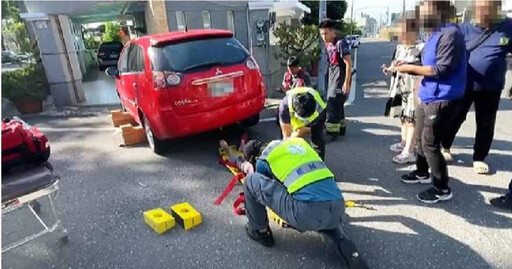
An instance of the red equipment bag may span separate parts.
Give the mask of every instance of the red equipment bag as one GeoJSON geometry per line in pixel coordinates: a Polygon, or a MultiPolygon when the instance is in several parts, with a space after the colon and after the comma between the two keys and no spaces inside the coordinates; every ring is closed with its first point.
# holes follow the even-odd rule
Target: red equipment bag
{"type": "Polygon", "coordinates": [[[35,127],[29,125],[19,118],[14,117],[12,118],[7,118],[2,121],[2,172],[6,172],[11,168],[18,165],[31,164],[37,165],[46,162],[50,155],[50,149],[49,142],[46,136],[35,127]]]}

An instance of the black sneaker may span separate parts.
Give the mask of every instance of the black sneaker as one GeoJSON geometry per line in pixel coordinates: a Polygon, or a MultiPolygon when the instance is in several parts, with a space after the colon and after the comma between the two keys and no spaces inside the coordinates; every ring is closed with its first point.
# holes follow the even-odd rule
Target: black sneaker
{"type": "Polygon", "coordinates": [[[274,246],[275,242],[270,227],[267,227],[267,228],[265,232],[261,232],[250,227],[249,224],[246,224],[245,227],[246,232],[249,237],[255,241],[259,242],[260,243],[266,247],[270,247],[274,246]]]}
{"type": "Polygon", "coordinates": [[[430,204],[434,204],[440,201],[446,201],[452,199],[453,195],[451,191],[451,189],[444,190],[440,190],[434,187],[431,188],[425,191],[418,193],[417,197],[421,202],[430,204]]]}
{"type": "Polygon", "coordinates": [[[403,183],[410,184],[429,184],[433,181],[430,177],[429,173],[421,173],[416,170],[401,176],[401,180],[403,183]]]}
{"type": "Polygon", "coordinates": [[[501,209],[512,210],[512,197],[508,196],[502,196],[500,197],[494,198],[490,200],[490,204],[493,206],[501,209]]]}

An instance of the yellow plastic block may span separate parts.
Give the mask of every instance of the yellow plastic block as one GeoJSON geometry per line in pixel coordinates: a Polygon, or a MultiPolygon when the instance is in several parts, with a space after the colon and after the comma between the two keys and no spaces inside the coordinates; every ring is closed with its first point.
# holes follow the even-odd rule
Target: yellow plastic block
{"type": "Polygon", "coordinates": [[[200,213],[196,210],[188,203],[182,203],[171,206],[172,215],[176,220],[176,221],[183,229],[188,230],[202,223],[202,218],[200,213]]]}
{"type": "Polygon", "coordinates": [[[156,232],[159,234],[161,234],[174,227],[175,225],[175,219],[168,213],[163,209],[161,208],[157,208],[155,209],[154,209],[143,212],[144,219],[145,223],[149,226],[156,232]]]}

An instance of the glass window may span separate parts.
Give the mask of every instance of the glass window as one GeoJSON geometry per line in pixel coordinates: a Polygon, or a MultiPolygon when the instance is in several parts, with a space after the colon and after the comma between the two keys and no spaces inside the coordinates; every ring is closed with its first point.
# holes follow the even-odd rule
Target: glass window
{"type": "Polygon", "coordinates": [[[161,47],[155,47],[151,48],[151,60],[155,70],[160,71],[191,72],[217,65],[221,65],[225,66],[243,63],[249,57],[249,53],[235,38],[227,37],[216,37],[212,38],[195,40],[166,45],[161,47]]]}
{"type": "Polygon", "coordinates": [[[137,65],[137,71],[139,72],[143,72],[145,68],[144,57],[143,49],[139,46],[137,46],[137,60],[138,58],[137,65]]]}
{"type": "Polygon", "coordinates": [[[137,45],[133,44],[131,44],[130,47],[130,51],[128,55],[128,72],[138,72],[138,52],[137,45]]]}
{"type": "Polygon", "coordinates": [[[176,11],[176,15],[177,25],[178,30],[183,31],[187,30],[186,29],[186,18],[184,12],[185,11],[176,11]]]}
{"type": "Polygon", "coordinates": [[[203,11],[202,14],[203,21],[203,25],[204,29],[209,29],[213,28],[211,26],[211,19],[210,12],[208,11],[203,11]]]}
{"type": "Polygon", "coordinates": [[[234,15],[233,11],[227,11],[227,29],[231,31],[235,36],[235,28],[234,19],[234,15]]]}
{"type": "Polygon", "coordinates": [[[122,73],[128,72],[128,55],[131,47],[126,47],[122,53],[121,57],[118,63],[118,70],[122,73]]]}

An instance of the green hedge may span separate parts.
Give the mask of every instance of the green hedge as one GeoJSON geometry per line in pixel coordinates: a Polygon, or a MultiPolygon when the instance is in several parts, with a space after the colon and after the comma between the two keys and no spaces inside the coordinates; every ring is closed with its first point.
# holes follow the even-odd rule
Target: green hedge
{"type": "Polygon", "coordinates": [[[41,100],[45,100],[48,87],[48,85],[43,67],[36,64],[30,64],[22,68],[12,71],[2,72],[2,80],[1,84],[2,88],[2,97],[13,101],[22,98],[33,98],[41,100]]]}

